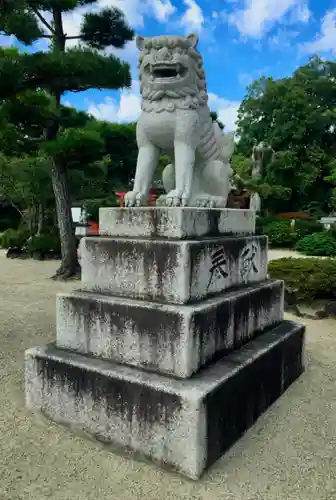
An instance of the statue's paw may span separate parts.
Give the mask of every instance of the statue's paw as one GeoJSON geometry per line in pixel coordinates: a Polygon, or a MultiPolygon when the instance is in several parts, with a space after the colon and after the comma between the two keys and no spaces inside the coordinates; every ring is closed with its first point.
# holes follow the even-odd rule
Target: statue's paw
{"type": "Polygon", "coordinates": [[[166,196],[166,205],[169,206],[176,206],[174,207],[183,206],[188,206],[189,201],[190,197],[189,193],[184,192],[180,190],[174,190],[170,191],[166,196]]]}
{"type": "Polygon", "coordinates": [[[199,195],[196,199],[196,206],[200,208],[213,208],[215,205],[213,201],[211,196],[207,195],[199,195]]]}
{"type": "Polygon", "coordinates": [[[124,197],[124,205],[127,207],[131,207],[136,205],[136,195],[137,193],[133,191],[130,191],[126,193],[124,197]]]}
{"type": "Polygon", "coordinates": [[[203,194],[198,195],[195,201],[196,201],[196,206],[201,208],[217,208],[221,207],[222,208],[226,206],[226,198],[218,196],[213,196],[205,194],[203,194]]]}
{"type": "Polygon", "coordinates": [[[161,195],[157,198],[156,202],[156,206],[163,206],[161,207],[167,206],[167,199],[166,195],[161,195]]]}
{"type": "Polygon", "coordinates": [[[139,192],[134,191],[130,191],[125,195],[124,200],[124,204],[126,207],[143,206],[147,205],[148,197],[146,194],[139,192]]]}

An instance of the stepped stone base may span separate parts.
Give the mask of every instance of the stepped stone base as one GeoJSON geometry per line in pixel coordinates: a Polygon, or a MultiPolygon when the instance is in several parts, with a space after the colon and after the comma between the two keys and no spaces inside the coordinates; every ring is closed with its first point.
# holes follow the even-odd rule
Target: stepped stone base
{"type": "Polygon", "coordinates": [[[283,318],[283,283],[279,281],[267,281],[260,284],[229,292],[218,298],[209,299],[193,305],[171,305],[133,300],[77,291],[65,294],[59,294],[57,298],[57,346],[63,348],[147,369],[181,378],[188,378],[202,366],[230,350],[239,348],[244,343],[263,330],[280,322],[283,318]]]}
{"type": "Polygon", "coordinates": [[[26,403],[31,410],[42,412],[52,420],[89,433],[99,440],[139,452],[158,463],[168,465],[193,479],[198,479],[204,470],[217,460],[287,388],[303,371],[302,353],[304,338],[304,327],[292,322],[283,322],[277,327],[259,337],[188,380],[178,380],[72,353],[52,347],[29,349],[26,353],[25,369],[26,403]]]}
{"type": "Polygon", "coordinates": [[[230,288],[262,281],[267,277],[267,236],[223,237],[201,239],[180,241],[157,239],[89,237],[83,239],[81,245],[82,279],[82,288],[87,291],[110,294],[127,298],[150,300],[180,304],[196,301],[218,294],[230,288]]]}
{"type": "Polygon", "coordinates": [[[245,235],[254,234],[256,215],[254,210],[218,209],[179,207],[148,207],[122,208],[104,207],[99,210],[100,234],[104,236],[123,237],[133,237],[153,238],[162,237],[172,239],[188,239],[206,236],[233,235],[245,235]]]}

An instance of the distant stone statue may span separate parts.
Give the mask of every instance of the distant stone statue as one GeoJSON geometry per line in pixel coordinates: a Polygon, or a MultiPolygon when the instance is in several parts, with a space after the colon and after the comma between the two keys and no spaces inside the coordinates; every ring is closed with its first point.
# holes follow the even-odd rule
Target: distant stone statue
{"type": "Polygon", "coordinates": [[[167,194],[160,197],[157,203],[169,206],[178,206],[225,207],[230,189],[230,178],[232,173],[230,161],[234,145],[234,135],[222,133],[217,123],[212,121],[208,104],[205,75],[202,58],[197,49],[198,37],[193,34],[186,38],[178,36],[162,36],[150,38],[137,37],[137,46],[140,50],[139,67],[140,88],[142,96],[142,112],[137,125],[137,140],[139,151],[133,190],[125,195],[125,206],[139,206],[148,204],[148,195],[161,152],[168,153],[172,163],[166,167],[163,173],[163,184],[167,194]]]}
{"type": "MultiPolygon", "coordinates": [[[[271,146],[261,141],[258,145],[254,146],[252,150],[252,179],[259,179],[262,175],[265,166],[272,160],[274,152],[271,146]]],[[[261,201],[259,193],[253,193],[250,198],[250,208],[256,211],[260,211],[261,207],[261,201]]]]}

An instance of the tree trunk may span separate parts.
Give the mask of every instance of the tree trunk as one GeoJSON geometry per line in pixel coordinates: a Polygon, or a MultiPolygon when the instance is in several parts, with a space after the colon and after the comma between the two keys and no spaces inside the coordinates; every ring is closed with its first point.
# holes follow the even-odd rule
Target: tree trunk
{"type": "Polygon", "coordinates": [[[35,234],[36,230],[36,216],[35,209],[34,205],[30,206],[29,206],[27,210],[27,222],[29,233],[31,236],[35,234]]]}
{"type": "Polygon", "coordinates": [[[75,235],[72,218],[71,207],[71,198],[69,188],[69,184],[65,167],[57,164],[53,158],[51,170],[52,183],[56,205],[57,220],[59,229],[62,257],[62,263],[53,279],[66,279],[78,274],[79,270],[79,266],[77,256],[77,248],[75,235]]]}
{"type": "Polygon", "coordinates": [[[43,230],[44,224],[44,208],[42,204],[40,203],[38,207],[38,211],[37,230],[37,236],[40,236],[43,230]]]}
{"type": "MultiPolygon", "coordinates": [[[[62,257],[62,263],[53,279],[67,279],[78,274],[80,267],[78,263],[76,239],[73,224],[71,209],[71,199],[69,187],[69,182],[65,165],[58,164],[55,158],[51,158],[51,171],[52,183],[56,206],[57,220],[59,229],[62,257]]],[[[54,42],[53,51],[58,52],[64,52],[66,38],[63,28],[62,11],[56,7],[52,11],[54,27],[54,31],[53,42],[54,42]]],[[[55,121],[47,131],[47,135],[46,139],[54,139],[57,135],[59,131],[59,123],[55,121]]],[[[61,92],[57,91],[54,94],[56,100],[56,104],[59,110],[61,102],[61,92]]]]}

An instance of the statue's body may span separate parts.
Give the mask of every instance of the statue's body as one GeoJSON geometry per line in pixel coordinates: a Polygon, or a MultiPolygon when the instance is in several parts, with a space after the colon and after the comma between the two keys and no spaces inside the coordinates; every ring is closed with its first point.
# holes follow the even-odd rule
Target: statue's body
{"type": "Polygon", "coordinates": [[[125,206],[146,205],[156,166],[163,151],[169,155],[172,163],[166,167],[163,173],[163,184],[168,194],[160,198],[160,203],[172,206],[196,206],[225,207],[230,189],[230,178],[232,171],[230,167],[230,159],[233,149],[233,134],[223,135],[217,123],[211,120],[202,58],[196,48],[198,41],[196,35],[191,35],[187,38],[172,36],[163,36],[146,39],[137,37],[137,45],[141,52],[139,63],[140,83],[142,98],[142,112],[137,125],[137,140],[139,151],[133,191],[128,192],[125,197],[125,206]]]}

